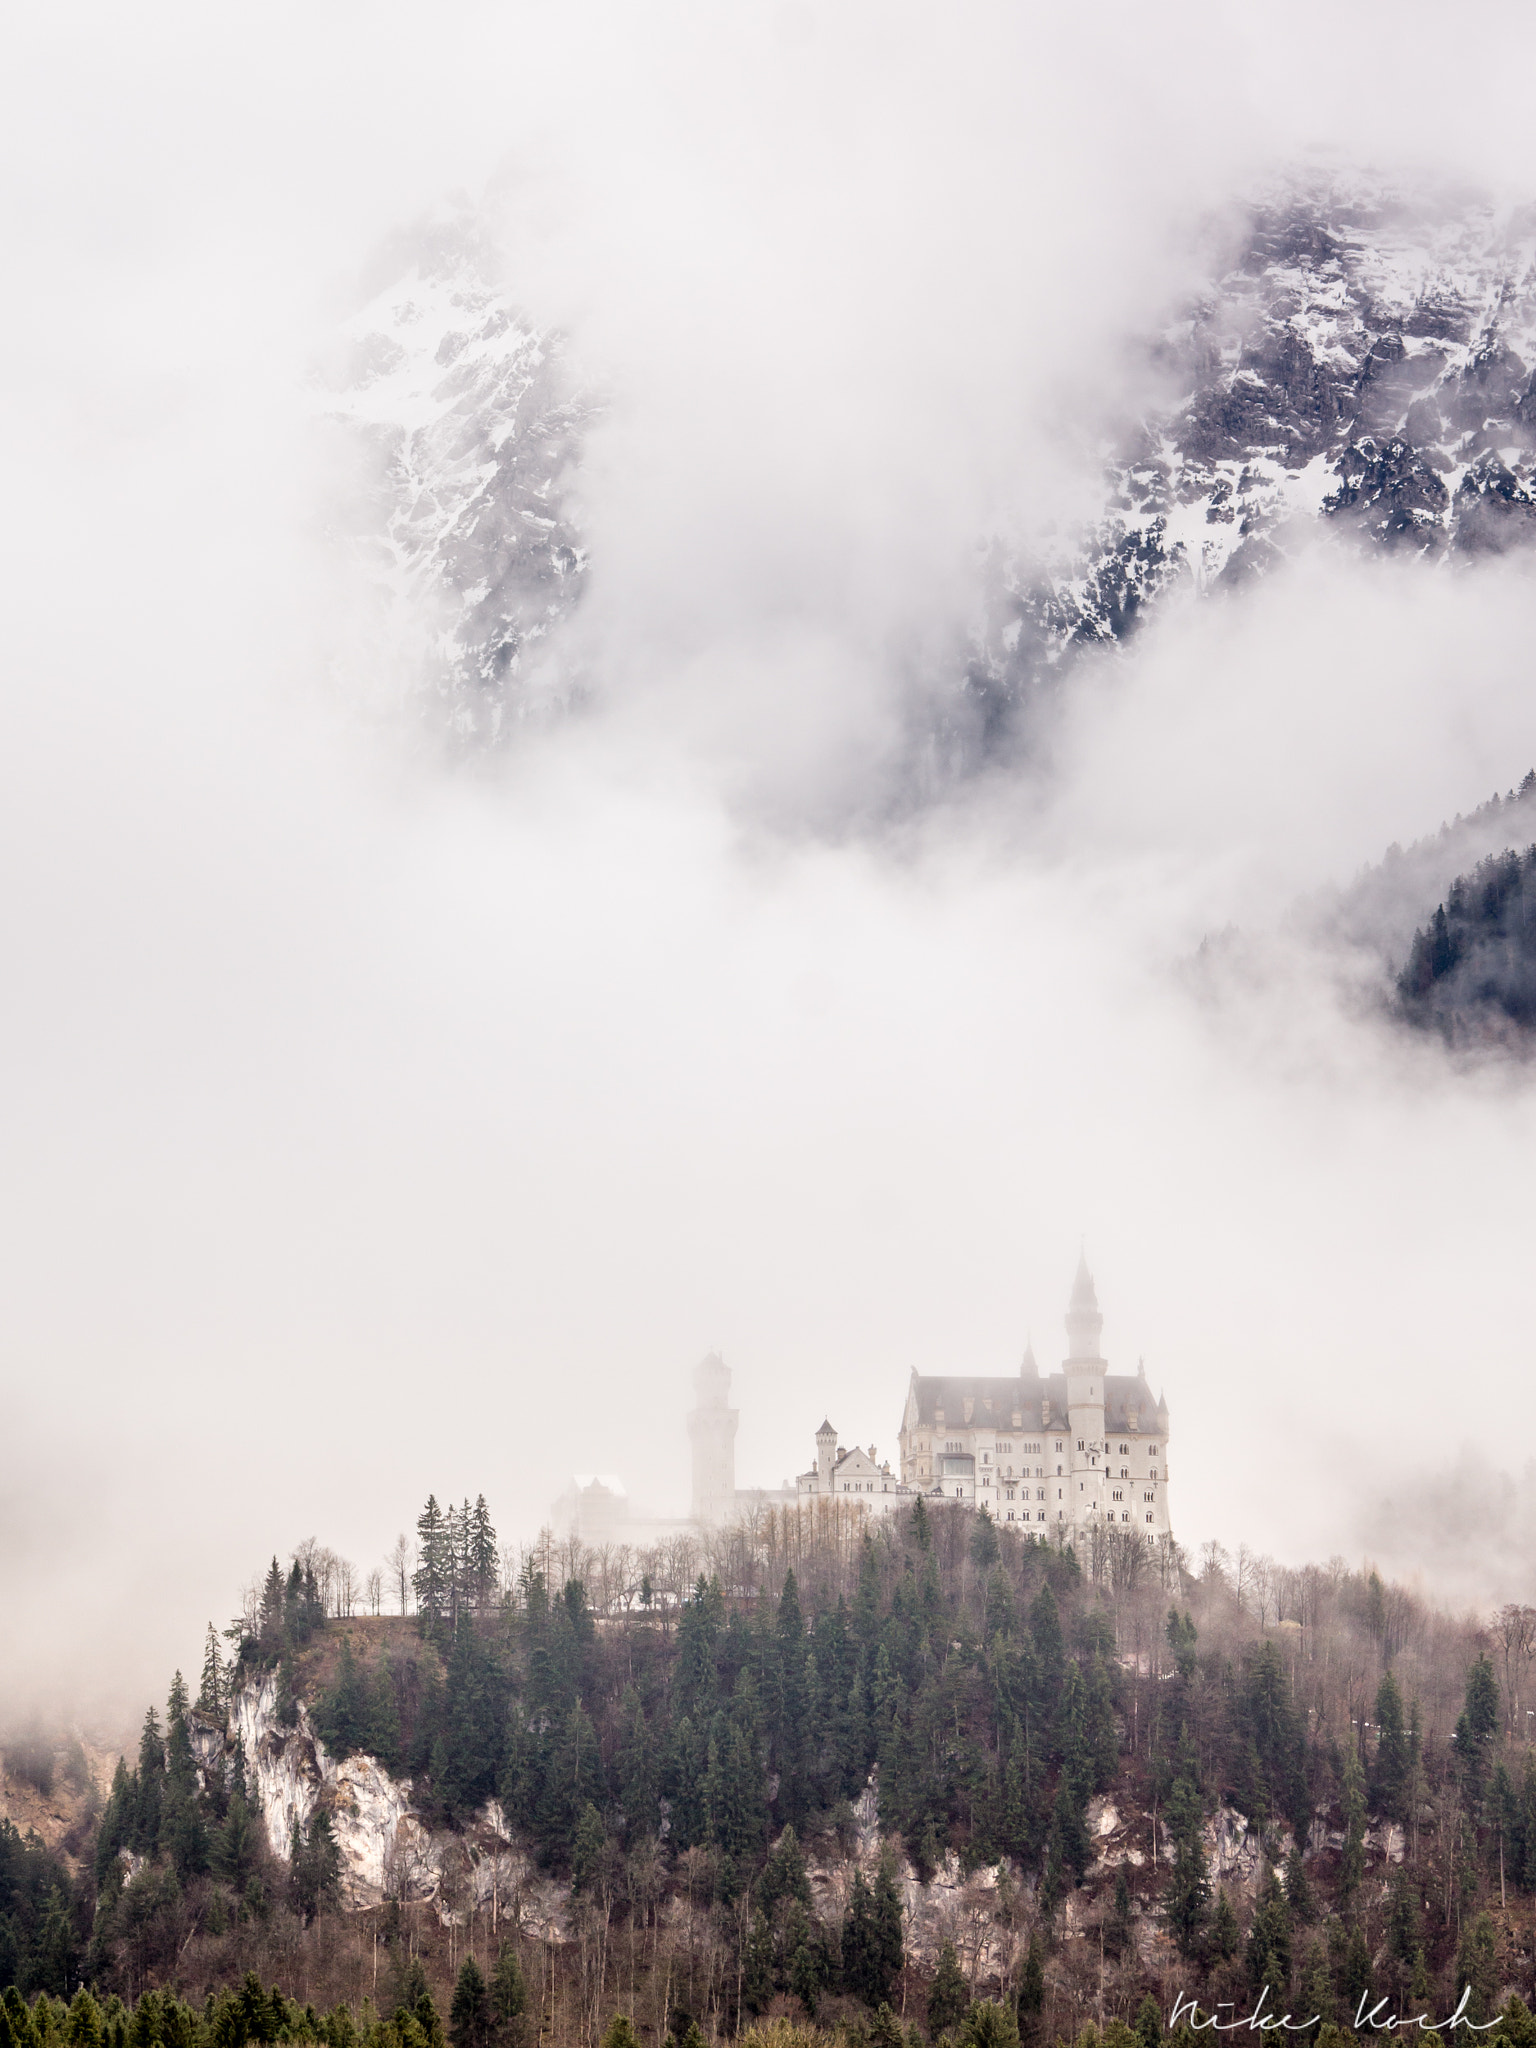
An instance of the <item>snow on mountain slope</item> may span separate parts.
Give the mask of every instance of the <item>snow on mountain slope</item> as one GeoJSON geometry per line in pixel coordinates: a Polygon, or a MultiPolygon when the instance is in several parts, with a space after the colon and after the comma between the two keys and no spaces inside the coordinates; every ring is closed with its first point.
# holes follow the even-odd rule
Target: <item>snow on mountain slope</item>
{"type": "Polygon", "coordinates": [[[492,282],[472,231],[457,223],[420,237],[408,263],[342,330],[344,365],[324,398],[326,412],[361,441],[365,476],[348,533],[379,606],[372,653],[406,690],[442,703],[451,733],[469,745],[496,744],[528,713],[564,691],[556,665],[547,659],[554,633],[580,596],[588,563],[566,495],[593,401],[575,386],[559,334],[538,329],[519,312],[509,293],[492,282]]]}
{"type": "Polygon", "coordinates": [[[1169,589],[1232,587],[1283,555],[1296,522],[1325,521],[1371,546],[1410,551],[1428,561],[1528,545],[1536,532],[1536,207],[1513,213],[1474,193],[1412,194],[1360,178],[1290,183],[1252,208],[1237,243],[1207,288],[1151,346],[1152,360],[1176,398],[1138,423],[1105,468],[1102,512],[1064,542],[989,549],[986,623],[975,643],[968,681],[995,718],[1037,693],[1079,649],[1121,640],[1169,589]]]}

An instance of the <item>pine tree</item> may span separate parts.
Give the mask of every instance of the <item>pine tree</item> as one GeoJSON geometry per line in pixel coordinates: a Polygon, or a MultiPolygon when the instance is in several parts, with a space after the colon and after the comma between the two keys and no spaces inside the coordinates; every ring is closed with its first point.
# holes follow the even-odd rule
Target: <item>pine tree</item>
{"type": "Polygon", "coordinates": [[[270,1663],[279,1655],[283,1642],[284,1602],[284,1579],[274,1554],[265,1579],[259,1605],[258,1634],[259,1651],[264,1661],[270,1663]]]}
{"type": "Polygon", "coordinates": [[[158,1848],[163,1798],[165,1767],[164,1751],[159,1722],[152,1706],[147,1712],[142,1730],[136,1783],[135,1813],[128,1845],[139,1855],[152,1859],[158,1848]]]}
{"type": "Polygon", "coordinates": [[[1123,1863],[1117,1870],[1112,1906],[1104,1921],[1104,1941],[1107,1952],[1117,1959],[1123,1956],[1131,1946],[1133,1929],[1131,1897],[1123,1863]]]}
{"type": "Polygon", "coordinates": [[[754,2014],[762,2013],[773,1996],[773,1938],[765,1914],[759,1909],[753,1914],[743,1961],[742,2000],[747,2010],[754,2014]]]}
{"type": "Polygon", "coordinates": [[[1499,1983],[1496,1927],[1490,1915],[1484,1911],[1465,1922],[1455,1960],[1454,1987],[1458,1999],[1464,1986],[1468,1994],[1466,2014],[1474,2026],[1485,2024],[1491,2016],[1493,2000],[1499,1983]]]}
{"type": "Polygon", "coordinates": [[[1500,1693],[1491,1663],[1486,1654],[1480,1654],[1468,1673],[1464,1707],[1454,1730],[1458,1761],[1470,1806],[1475,1813],[1481,1807],[1487,1779],[1489,1749],[1500,1722],[1500,1693]]]}
{"type": "Polygon", "coordinates": [[[1246,1956],[1250,1991],[1257,1997],[1266,1986],[1277,2003],[1282,2001],[1290,1982],[1292,1958],[1292,1933],[1290,1908],[1277,1876],[1271,1868],[1259,1893],[1250,1927],[1246,1956]]]}
{"type": "Polygon", "coordinates": [[[1286,1860],[1284,1882],[1286,1898],[1294,1921],[1306,1925],[1313,1921],[1317,1913],[1317,1902],[1305,1870],[1300,1846],[1294,1844],[1286,1860]]]}
{"type": "Polygon", "coordinates": [[[499,1556],[495,1529],[492,1525],[483,1493],[478,1495],[469,1519],[469,1564],[471,1591],[474,1604],[479,1610],[489,1608],[493,1602],[499,1574],[499,1556]]]}
{"type": "Polygon", "coordinates": [[[417,1520],[418,1564],[411,1578],[422,1633],[431,1641],[441,1632],[448,1612],[451,1575],[451,1557],[444,1518],[433,1494],[417,1520]]]}
{"type": "Polygon", "coordinates": [[[856,1867],[842,1933],[843,1976],[846,1988],[866,2005],[873,2006],[883,2000],[886,1988],[878,1977],[873,1959],[872,1906],[869,1890],[861,1871],[856,1867]]]}
{"type": "Polygon", "coordinates": [[[494,2036],[494,2014],[486,1981],[472,1954],[465,1960],[458,1974],[451,2003],[448,2033],[454,2048],[489,2048],[494,2036]]]}
{"type": "Polygon", "coordinates": [[[995,1524],[987,1506],[983,1504],[975,1515],[969,1546],[971,1560],[981,1574],[987,1575],[996,1564],[1000,1555],[1000,1544],[995,1524]]]}
{"type": "Polygon", "coordinates": [[[1037,2048],[1042,2034],[1045,1985],[1044,1972],[1045,1950],[1041,1934],[1037,1930],[1032,1934],[1021,1970],[1016,1999],[1016,2006],[1021,2039],[1028,2048],[1037,2048]]]}
{"type": "Polygon", "coordinates": [[[936,2041],[962,2020],[970,2004],[969,1994],[953,1943],[945,1940],[941,1948],[934,1977],[928,1991],[926,2013],[929,2038],[936,2041]]]}
{"type": "Polygon", "coordinates": [[[1139,2048],[1163,2048],[1164,2037],[1161,2014],[1155,1999],[1149,1991],[1143,1998],[1136,2014],[1133,2028],[1139,2048]]]}
{"type": "Polygon", "coordinates": [[[1210,1928],[1209,1943],[1212,1954],[1222,1961],[1229,1961],[1236,1955],[1240,1942],[1240,1932],[1235,1914],[1223,1886],[1218,1891],[1210,1928]]]}
{"type": "Polygon", "coordinates": [[[1168,1806],[1168,1826],[1175,1843],[1174,1863],[1165,1903],[1170,1928],[1181,1953],[1189,1957],[1197,1951],[1209,1908],[1210,1888],[1201,1836],[1201,1808],[1198,1794],[1188,1776],[1177,1779],[1168,1806]]]}
{"type": "Polygon", "coordinates": [[[1408,1740],[1401,1693],[1392,1672],[1383,1675],[1376,1697],[1375,1712],[1378,1729],[1378,1742],[1370,1779],[1371,1799],[1376,1809],[1389,1819],[1400,1822],[1406,1819],[1406,1802],[1409,1772],[1408,1740]]]}
{"type": "Polygon", "coordinates": [[[640,2048],[640,2040],[632,2020],[626,2014],[616,2013],[603,2036],[602,2048],[640,2048]]]}
{"type": "Polygon", "coordinates": [[[884,1985],[884,2000],[889,1999],[905,1965],[905,1953],[902,1903],[891,1856],[888,1852],[881,1856],[873,1891],[871,1931],[873,1976],[884,1985]]]}
{"type": "Polygon", "coordinates": [[[491,1981],[489,1994],[494,2026],[494,2039],[498,2048],[517,2048],[523,2037],[527,1995],[526,1985],[514,1945],[507,1943],[502,1945],[491,1981]]]}
{"type": "Polygon", "coordinates": [[[225,1670],[219,1649],[219,1635],[210,1620],[207,1630],[205,1649],[197,1707],[202,1714],[214,1719],[222,1718],[226,1699],[226,1685],[225,1670]]]}
{"type": "Polygon", "coordinates": [[[572,1889],[576,1894],[590,1889],[598,1876],[606,1843],[606,1833],[601,1816],[593,1803],[589,1800],[584,1806],[577,1824],[571,1847],[572,1889]]]}
{"type": "Polygon", "coordinates": [[[1364,1874],[1364,1848],[1366,1809],[1364,1781],[1356,1751],[1352,1743],[1346,1751],[1344,1763],[1343,1803],[1345,1823],[1345,1839],[1340,1865],[1336,1896],[1339,1909],[1346,1913],[1352,1910],[1364,1874]]]}

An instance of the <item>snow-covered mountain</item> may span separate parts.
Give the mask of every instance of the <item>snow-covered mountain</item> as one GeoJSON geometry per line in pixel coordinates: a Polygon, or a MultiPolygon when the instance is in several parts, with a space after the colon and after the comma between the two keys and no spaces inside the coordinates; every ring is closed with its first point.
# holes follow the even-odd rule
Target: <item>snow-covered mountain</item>
{"type": "Polygon", "coordinates": [[[1289,183],[1249,209],[1205,288],[1148,347],[1172,397],[1124,435],[1105,471],[1102,510],[1082,531],[1037,547],[991,549],[985,625],[975,644],[969,683],[995,720],[1054,680],[1079,649],[1121,640],[1170,587],[1230,588],[1283,555],[1293,521],[1327,520],[1367,545],[1414,552],[1427,560],[1507,549],[1536,541],[1536,207],[1510,210],[1477,193],[1411,193],[1359,178],[1289,183]]]}
{"type": "MultiPolygon", "coordinates": [[[[1398,189],[1360,177],[1290,181],[1247,209],[1221,238],[1207,284],[1143,345],[1148,378],[1167,398],[1115,433],[1088,523],[1063,534],[1058,504],[1030,504],[1027,517],[1048,539],[997,538],[984,550],[979,626],[930,704],[955,744],[941,750],[958,770],[1009,738],[1018,717],[1064,679],[1081,650],[1118,643],[1173,589],[1230,590],[1283,556],[1301,523],[1325,522],[1366,546],[1413,552],[1428,563],[1536,542],[1536,207],[1509,209],[1478,193],[1398,189]]],[[[384,286],[344,327],[344,363],[325,405],[366,453],[362,506],[348,527],[376,599],[368,663],[403,693],[442,705],[451,731],[470,747],[500,743],[526,718],[572,696],[555,630],[577,604],[589,572],[571,488],[597,401],[572,370],[561,336],[536,324],[504,283],[471,214],[460,213],[412,236],[384,286]]],[[[1074,422],[1083,446],[1104,447],[1105,418],[1074,422]]],[[[930,750],[933,732],[913,734],[915,752],[930,750]]]]}
{"type": "Polygon", "coordinates": [[[547,655],[552,634],[580,596],[588,562],[567,497],[584,423],[596,408],[568,367],[561,335],[534,325],[499,283],[472,224],[456,219],[413,236],[401,268],[342,328],[340,357],[324,399],[324,411],[360,442],[362,479],[344,523],[375,602],[372,644],[360,657],[383,665],[402,690],[442,704],[451,732],[470,745],[496,744],[525,716],[567,688],[547,655]]]}

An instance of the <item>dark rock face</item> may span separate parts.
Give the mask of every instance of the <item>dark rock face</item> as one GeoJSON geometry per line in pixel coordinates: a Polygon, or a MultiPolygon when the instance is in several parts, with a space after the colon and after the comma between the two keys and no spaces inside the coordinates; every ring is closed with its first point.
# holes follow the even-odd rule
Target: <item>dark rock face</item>
{"type": "Polygon", "coordinates": [[[1104,513],[1067,545],[989,559],[987,624],[974,643],[967,681],[988,733],[1001,733],[1064,675],[1081,649],[1123,640],[1164,593],[1178,584],[1210,591],[1261,573],[1285,552],[1299,522],[1325,521],[1357,543],[1431,559],[1499,552],[1536,541],[1536,208],[1511,216],[1474,194],[1411,195],[1345,181],[1292,186],[1253,208],[1206,290],[1148,351],[1183,398],[1141,421],[1105,474],[1104,513]]]}

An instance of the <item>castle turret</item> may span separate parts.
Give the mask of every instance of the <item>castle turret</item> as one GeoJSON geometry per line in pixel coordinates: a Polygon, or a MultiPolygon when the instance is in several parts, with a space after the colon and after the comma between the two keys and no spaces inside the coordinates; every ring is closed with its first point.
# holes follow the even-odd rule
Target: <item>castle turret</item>
{"type": "Polygon", "coordinates": [[[731,1519],[736,1507],[734,1445],[739,1415],[729,1404],[731,1373],[718,1353],[711,1353],[697,1366],[694,1376],[695,1406],[687,1419],[692,1445],[692,1518],[714,1525],[731,1519]]]}
{"type": "Polygon", "coordinates": [[[837,1447],[837,1433],[829,1421],[825,1420],[816,1433],[818,1490],[822,1494],[831,1493],[832,1473],[837,1447]]]}
{"type": "Polygon", "coordinates": [[[1069,1520],[1098,1515],[1104,1475],[1105,1363],[1100,1354],[1102,1321],[1092,1277],[1082,1256],[1065,1319],[1070,1348],[1064,1364],[1071,1438],[1072,1499],[1069,1520]]]}

